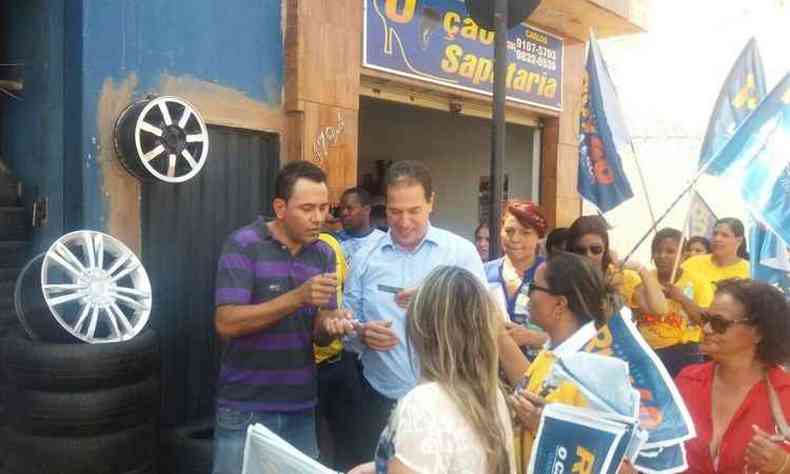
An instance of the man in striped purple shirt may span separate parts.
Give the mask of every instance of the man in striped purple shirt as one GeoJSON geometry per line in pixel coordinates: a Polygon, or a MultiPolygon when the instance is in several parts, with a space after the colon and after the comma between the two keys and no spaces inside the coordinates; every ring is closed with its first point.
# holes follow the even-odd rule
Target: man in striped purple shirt
{"type": "Polygon", "coordinates": [[[224,344],[217,394],[214,465],[213,474],[240,474],[247,426],[260,422],[310,457],[318,458],[318,450],[315,436],[316,372],[313,354],[313,341],[326,345],[332,338],[351,332],[353,328],[347,314],[340,314],[336,308],[337,286],[334,251],[317,238],[329,207],[325,173],[320,168],[306,161],[296,161],[285,166],[277,177],[273,207],[276,217],[268,223],[261,218],[234,232],[225,243],[218,265],[215,301],[215,328],[224,344]]]}

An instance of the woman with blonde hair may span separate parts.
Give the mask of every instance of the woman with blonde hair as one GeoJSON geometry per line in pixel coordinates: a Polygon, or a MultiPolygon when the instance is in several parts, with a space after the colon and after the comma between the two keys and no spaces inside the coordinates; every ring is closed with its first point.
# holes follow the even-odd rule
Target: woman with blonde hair
{"type": "Polygon", "coordinates": [[[503,474],[516,472],[513,450],[513,433],[505,397],[499,385],[498,337],[501,330],[502,320],[482,283],[471,273],[458,267],[442,266],[431,272],[409,305],[407,316],[408,343],[414,354],[414,369],[420,373],[418,385],[399,401],[379,441],[375,462],[356,467],[351,474],[374,473],[458,473],[503,474]]]}

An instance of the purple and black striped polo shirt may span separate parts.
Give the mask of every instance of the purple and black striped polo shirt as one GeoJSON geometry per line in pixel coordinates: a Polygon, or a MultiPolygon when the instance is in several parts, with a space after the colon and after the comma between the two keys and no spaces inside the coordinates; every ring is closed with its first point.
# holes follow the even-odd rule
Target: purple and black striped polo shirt
{"type": "MultiPolygon", "coordinates": [[[[269,412],[290,412],[313,408],[316,403],[316,371],[313,353],[313,325],[318,309],[306,305],[265,330],[227,341],[223,351],[217,394],[218,406],[244,411],[269,412]]],[[[258,218],[255,222],[236,231],[225,242],[218,265],[215,300],[216,305],[249,305],[268,301],[297,288],[316,274],[335,272],[335,257],[330,247],[320,241],[304,247],[297,256],[292,256],[288,249],[272,236],[263,218],[258,218]]]]}

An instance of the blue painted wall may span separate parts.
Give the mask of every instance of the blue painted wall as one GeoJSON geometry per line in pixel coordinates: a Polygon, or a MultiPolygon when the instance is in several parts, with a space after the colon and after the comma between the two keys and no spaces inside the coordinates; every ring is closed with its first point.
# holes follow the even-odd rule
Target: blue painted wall
{"type": "Polygon", "coordinates": [[[118,84],[134,73],[140,83],[134,93],[136,99],[155,92],[163,75],[188,76],[236,90],[251,98],[274,107],[281,107],[283,80],[283,38],[281,28],[281,0],[79,0],[67,1],[27,0],[4,2],[0,16],[5,17],[6,28],[0,34],[5,45],[5,61],[25,63],[25,89],[23,102],[6,99],[2,126],[2,155],[25,186],[27,204],[35,196],[49,198],[49,223],[33,234],[37,249],[42,249],[64,232],[77,228],[106,229],[106,208],[101,171],[95,162],[99,152],[97,113],[103,83],[109,78],[118,84]]]}
{"type": "Polygon", "coordinates": [[[254,99],[278,107],[281,102],[283,75],[283,53],[281,23],[281,0],[147,0],[143,2],[132,0],[83,0],[83,117],[82,128],[84,172],[83,183],[83,216],[87,227],[105,228],[105,207],[103,199],[101,176],[94,159],[98,155],[96,112],[104,80],[122,81],[134,73],[140,82],[134,96],[141,97],[155,92],[163,74],[175,76],[187,75],[237,90],[254,99]]]}
{"type": "Polygon", "coordinates": [[[5,9],[0,15],[5,16],[0,36],[4,45],[4,55],[0,62],[24,63],[24,88],[22,101],[6,97],[0,98],[4,103],[0,154],[23,184],[24,205],[30,211],[32,199],[47,197],[49,201],[49,214],[47,223],[33,234],[34,251],[43,250],[62,233],[64,222],[64,198],[63,194],[64,94],[63,80],[64,62],[64,3],[44,0],[31,0],[23,2],[5,2],[5,9]]]}

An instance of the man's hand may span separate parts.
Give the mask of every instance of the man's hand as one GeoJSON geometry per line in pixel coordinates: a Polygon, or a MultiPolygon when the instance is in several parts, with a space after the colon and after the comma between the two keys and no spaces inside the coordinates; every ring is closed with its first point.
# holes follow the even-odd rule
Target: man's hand
{"type": "Polygon", "coordinates": [[[400,342],[396,334],[391,328],[392,321],[370,321],[360,326],[359,331],[361,341],[372,350],[381,351],[388,351],[394,348],[400,342]]]}
{"type": "Polygon", "coordinates": [[[299,299],[302,305],[310,305],[318,307],[322,307],[328,305],[332,299],[337,293],[337,278],[335,274],[319,274],[306,281],[298,289],[299,299]]]}
{"type": "Polygon", "coordinates": [[[529,329],[519,324],[511,322],[506,322],[505,325],[508,333],[519,347],[542,348],[547,339],[547,335],[529,329]]]}
{"type": "Polygon", "coordinates": [[[418,288],[411,288],[403,290],[395,295],[395,300],[397,305],[403,309],[407,309],[413,296],[417,293],[418,288]]]}
{"type": "Polygon", "coordinates": [[[340,337],[352,333],[355,329],[355,325],[351,311],[346,309],[333,310],[334,315],[325,317],[322,322],[324,331],[333,338],[340,337]]]}

